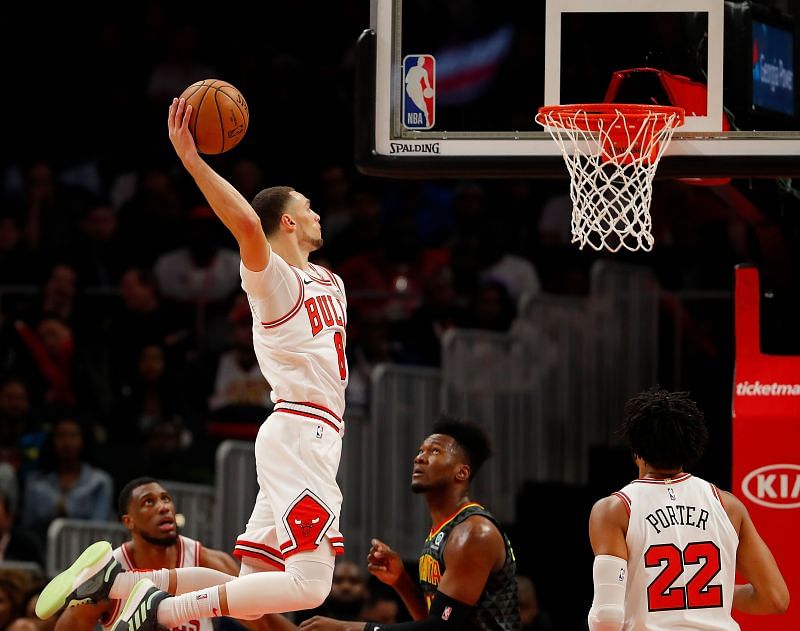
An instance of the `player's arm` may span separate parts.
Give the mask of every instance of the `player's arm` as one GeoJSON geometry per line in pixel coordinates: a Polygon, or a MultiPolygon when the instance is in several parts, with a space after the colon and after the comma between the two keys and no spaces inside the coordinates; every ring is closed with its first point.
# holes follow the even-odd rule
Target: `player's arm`
{"type": "MultiPolygon", "coordinates": [[[[238,577],[240,567],[236,560],[230,555],[222,551],[209,548],[201,547],[200,566],[217,570],[238,577]]],[[[251,631],[286,631],[297,630],[296,626],[283,616],[278,614],[266,614],[254,620],[248,620],[236,619],[240,624],[251,631]]]]}
{"type": "Polygon", "coordinates": [[[378,539],[372,539],[368,558],[368,569],[371,574],[394,589],[401,598],[409,613],[415,621],[427,618],[428,613],[421,589],[411,578],[406,571],[400,556],[387,545],[378,539]]]}
{"type": "Polygon", "coordinates": [[[240,566],[232,556],[224,552],[202,546],[201,550],[199,566],[213,569],[235,576],[239,575],[240,566]]]}
{"type": "Polygon", "coordinates": [[[628,525],[628,513],[622,499],[612,495],[596,502],[591,511],[589,522],[589,537],[595,557],[593,568],[594,594],[593,602],[588,617],[590,631],[620,631],[624,623],[624,605],[627,576],[627,564],[628,552],[625,537],[628,525]]]}
{"type": "Polygon", "coordinates": [[[758,532],[744,504],[731,493],[721,491],[722,499],[726,510],[734,526],[739,531],[739,542],[736,558],[737,572],[750,583],[735,586],[733,607],[740,611],[750,614],[770,614],[783,613],[788,609],[790,597],[788,589],[772,553],[758,532]]]}
{"type": "Polygon", "coordinates": [[[54,631],[92,631],[104,615],[110,614],[114,606],[114,602],[110,600],[104,600],[96,604],[90,603],[78,605],[68,608],[61,613],[57,620],[54,631]]]}
{"type": "Polygon", "coordinates": [[[249,270],[256,272],[265,269],[269,260],[270,248],[258,215],[252,207],[234,187],[216,172],[200,157],[188,126],[190,118],[190,108],[183,99],[179,100],[175,99],[169,109],[168,122],[169,137],[177,154],[217,216],[235,237],[239,245],[242,261],[249,270]]]}

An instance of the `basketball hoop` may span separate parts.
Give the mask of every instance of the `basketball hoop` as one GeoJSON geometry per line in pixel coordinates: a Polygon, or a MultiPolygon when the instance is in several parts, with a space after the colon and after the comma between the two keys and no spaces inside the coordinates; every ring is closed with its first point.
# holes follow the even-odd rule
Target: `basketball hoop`
{"type": "Polygon", "coordinates": [[[573,203],[572,222],[572,241],[582,249],[587,245],[597,251],[605,249],[615,253],[621,249],[650,251],[653,246],[650,211],[653,179],[659,162],[671,139],[674,130],[684,123],[684,108],[668,106],[601,103],[547,106],[540,108],[535,120],[547,130],[560,148],[571,178],[570,195],[573,203]]]}

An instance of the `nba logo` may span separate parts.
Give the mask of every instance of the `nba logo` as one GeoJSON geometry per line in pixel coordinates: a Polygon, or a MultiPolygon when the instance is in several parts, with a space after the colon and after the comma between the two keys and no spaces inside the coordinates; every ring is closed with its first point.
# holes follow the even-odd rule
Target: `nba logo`
{"type": "Polygon", "coordinates": [[[435,60],[432,55],[421,54],[419,55],[407,55],[403,61],[403,127],[410,129],[431,129],[435,122],[435,60]]]}

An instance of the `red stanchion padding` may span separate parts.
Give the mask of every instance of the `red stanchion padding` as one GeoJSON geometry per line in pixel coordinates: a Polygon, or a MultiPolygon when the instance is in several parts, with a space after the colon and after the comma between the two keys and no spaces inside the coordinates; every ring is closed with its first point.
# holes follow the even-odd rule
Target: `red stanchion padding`
{"type": "Polygon", "coordinates": [[[758,270],[750,265],[736,268],[735,287],[735,316],[736,356],[733,399],[733,493],[745,503],[757,528],[775,556],[794,600],[787,614],[780,616],[750,616],[737,613],[735,617],[744,631],[797,631],[800,627],[800,476],[800,356],[779,356],[762,354],[760,346],[760,291],[758,270]]]}

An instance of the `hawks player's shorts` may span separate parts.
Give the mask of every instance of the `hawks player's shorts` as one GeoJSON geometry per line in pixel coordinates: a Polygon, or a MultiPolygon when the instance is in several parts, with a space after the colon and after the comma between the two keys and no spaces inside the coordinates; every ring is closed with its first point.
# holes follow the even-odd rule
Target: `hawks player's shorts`
{"type": "Polygon", "coordinates": [[[279,401],[258,432],[255,444],[256,465],[259,489],[254,508],[244,533],[237,538],[234,555],[258,560],[280,570],[284,570],[284,559],[299,552],[315,550],[319,545],[330,545],[335,555],[344,553],[344,540],[339,530],[339,520],[342,496],[336,480],[341,454],[344,426],[340,418],[324,407],[316,404],[279,401]]]}

